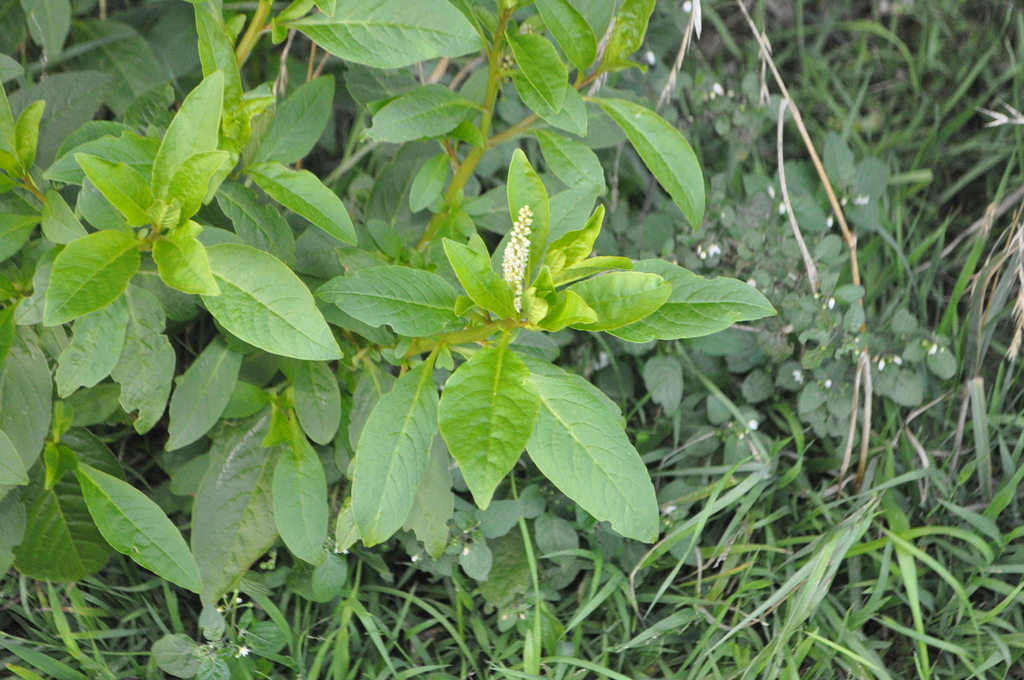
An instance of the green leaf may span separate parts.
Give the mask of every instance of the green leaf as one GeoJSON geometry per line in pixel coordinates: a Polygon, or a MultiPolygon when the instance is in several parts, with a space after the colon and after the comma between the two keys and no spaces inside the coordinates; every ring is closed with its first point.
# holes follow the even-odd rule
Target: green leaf
{"type": "Polygon", "coordinates": [[[399,335],[415,337],[432,335],[441,331],[446,324],[458,320],[452,311],[457,296],[450,284],[439,276],[430,272],[396,265],[389,265],[356,271],[352,276],[337,277],[323,285],[317,292],[318,296],[337,305],[345,313],[372,326],[388,323],[399,335]]]}
{"type": "Polygon", "coordinates": [[[73,451],[65,445],[49,442],[44,446],[43,457],[45,470],[44,483],[44,489],[49,490],[69,472],[73,471],[78,466],[78,461],[73,451]]]}
{"type": "Polygon", "coordinates": [[[316,14],[285,25],[300,30],[329,52],[345,60],[379,68],[401,68],[420,61],[442,57],[455,57],[479,50],[482,46],[478,34],[462,14],[445,0],[418,0],[412,3],[405,0],[339,0],[334,15],[316,14]]]}
{"type": "Polygon", "coordinates": [[[341,199],[314,175],[306,170],[291,170],[277,162],[269,162],[245,168],[260,187],[279,203],[305,218],[331,236],[345,242],[355,245],[357,240],[351,219],[341,199]]]}
{"type": "Polygon", "coordinates": [[[136,239],[131,235],[119,231],[105,230],[75,240],[68,244],[54,260],[49,286],[45,294],[44,325],[51,326],[62,324],[106,306],[124,292],[131,278],[139,268],[141,260],[136,239]]]}
{"type": "Polygon", "coordinates": [[[62,154],[55,163],[45,171],[43,177],[50,181],[72,184],[82,184],[86,175],[74,156],[80,153],[95,156],[113,163],[125,163],[146,179],[151,176],[154,159],[160,145],[160,140],[140,136],[131,131],[125,131],[116,137],[110,134],[78,144],[65,153],[62,146],[62,154]]]}
{"type": "Polygon", "coordinates": [[[567,326],[577,324],[590,324],[598,322],[598,315],[578,294],[571,290],[558,292],[555,304],[551,305],[547,313],[537,325],[546,330],[553,332],[560,330],[567,326]]]}
{"type": "Polygon", "coordinates": [[[568,290],[575,292],[597,313],[598,322],[574,325],[575,328],[593,331],[615,329],[641,319],[660,307],[672,293],[672,286],[658,275],[632,271],[617,271],[573,284],[568,290]]]}
{"type": "Polygon", "coordinates": [[[430,458],[430,448],[438,427],[438,398],[433,376],[432,362],[426,362],[398,379],[392,391],[381,397],[368,418],[358,441],[353,474],[352,497],[353,514],[365,545],[370,546],[382,542],[403,526],[414,503],[416,491],[430,458]]]}
{"type": "Polygon", "coordinates": [[[0,54],[0,83],[6,82],[10,80],[18,77],[24,73],[24,69],[21,64],[5,54],[0,54]]]}
{"type": "Polygon", "coordinates": [[[35,162],[40,131],[40,125],[45,107],[45,101],[34,101],[21,112],[16,121],[14,131],[14,141],[15,155],[23,174],[27,174],[35,162]]]}
{"type": "Polygon", "coordinates": [[[180,205],[179,224],[191,217],[200,209],[206,197],[210,195],[211,183],[218,177],[222,177],[218,174],[231,155],[226,151],[208,151],[198,153],[184,159],[178,167],[171,180],[167,194],[168,199],[177,199],[180,205]]]}
{"type": "Polygon", "coordinates": [[[449,239],[444,239],[443,244],[447,257],[456,275],[469,297],[482,308],[495,313],[501,318],[514,318],[518,316],[513,303],[513,292],[510,286],[491,269],[491,263],[484,244],[479,235],[474,234],[470,239],[470,246],[463,245],[449,239]]]}
{"type": "Polygon", "coordinates": [[[129,226],[138,227],[150,222],[147,211],[154,201],[147,180],[125,163],[112,163],[101,158],[82,153],[76,153],[75,158],[89,180],[126,219],[129,226]]]}
{"type": "Polygon", "coordinates": [[[644,382],[653,402],[659,405],[669,414],[673,413],[679,406],[683,395],[683,378],[682,365],[678,357],[670,355],[657,355],[649,359],[645,364],[643,370],[643,376],[644,382]]]}
{"type": "Polygon", "coordinates": [[[570,266],[552,276],[553,285],[558,286],[564,285],[615,269],[629,270],[634,268],[633,262],[628,258],[613,256],[596,256],[585,259],[570,266]]]}
{"type": "Polygon", "coordinates": [[[608,69],[616,70],[633,65],[626,59],[642,47],[650,18],[655,6],[655,0],[624,0],[615,16],[615,25],[604,53],[603,64],[608,69]]]}
{"type": "Polygon", "coordinates": [[[665,304],[648,316],[632,324],[613,330],[611,334],[631,342],[646,342],[656,339],[664,340],[699,337],[720,331],[738,322],[754,320],[775,314],[775,310],[765,297],[750,285],[734,279],[722,277],[708,280],[672,263],[660,260],[643,260],[635,264],[635,270],[659,275],[672,285],[672,293],[665,304]]]}
{"type": "Polygon", "coordinates": [[[28,241],[35,226],[39,221],[39,217],[34,215],[0,214],[0,261],[6,260],[21,250],[28,241]]]}
{"type": "Polygon", "coordinates": [[[80,387],[92,387],[108,376],[118,363],[125,337],[129,314],[128,302],[124,296],[119,296],[113,302],[102,308],[79,318],[74,323],[71,341],[59,356],[55,377],[58,393],[62,398],[68,396],[80,387]]]}
{"type": "Polygon", "coordinates": [[[569,187],[588,185],[604,188],[604,171],[595,153],[583,143],[572,140],[562,135],[544,130],[537,130],[536,135],[546,162],[551,171],[569,187]]]}
{"type": "Polygon", "coordinates": [[[310,292],[289,268],[271,255],[247,246],[238,244],[221,244],[207,249],[211,268],[222,292],[217,296],[203,296],[203,300],[210,312],[229,332],[248,343],[272,353],[300,359],[329,360],[340,358],[341,353],[310,292]]]}
{"type": "Polygon", "coordinates": [[[173,178],[181,165],[190,157],[199,153],[217,150],[224,95],[224,72],[216,71],[206,77],[185,99],[167,130],[153,163],[153,187],[157,198],[166,198],[173,178]]]}
{"type": "Polygon", "coordinates": [[[454,509],[454,495],[451,490],[452,478],[449,469],[449,456],[443,440],[440,436],[435,436],[431,449],[430,458],[420,480],[416,493],[416,497],[403,528],[414,532],[417,538],[422,542],[428,554],[436,560],[441,558],[449,540],[450,530],[447,523],[452,517],[454,509]]]}
{"type": "Polygon", "coordinates": [[[450,159],[447,154],[441,153],[426,161],[417,172],[411,185],[409,199],[411,212],[417,212],[428,207],[436,200],[440,198],[449,174],[450,159]]]}
{"type": "Polygon", "coordinates": [[[274,457],[283,453],[283,447],[264,448],[259,445],[269,429],[270,409],[233,427],[225,427],[214,437],[210,452],[210,465],[202,480],[193,505],[191,542],[193,553],[203,575],[203,602],[214,603],[243,576],[251,564],[271,547],[277,536],[273,511],[272,478],[274,457]]]}
{"type": "Polygon", "coordinates": [[[152,254],[161,279],[169,286],[185,293],[215,296],[220,295],[220,289],[210,267],[208,255],[204,245],[195,237],[201,230],[198,224],[190,221],[171,231],[166,237],[158,239],[153,245],[152,254]]]}
{"type": "Polygon", "coordinates": [[[464,120],[469,112],[477,108],[475,104],[454,93],[445,86],[438,84],[428,84],[396,98],[379,110],[373,117],[373,125],[366,134],[377,141],[398,143],[440,136],[451,131],[464,120]]]}
{"type": "MultiPolygon", "coordinates": [[[[158,87],[167,80],[168,74],[148,40],[126,23],[109,18],[97,20],[78,20],[75,25],[75,41],[77,45],[89,44],[94,47],[75,60],[76,67],[93,69],[110,74],[114,80],[105,101],[118,117],[130,123],[130,118],[126,114],[135,100],[158,87]]],[[[171,60],[170,55],[160,55],[171,60]]]]}
{"type": "Polygon", "coordinates": [[[201,438],[216,424],[232,396],[243,357],[228,346],[219,336],[209,344],[179,380],[172,397],[169,410],[170,421],[168,426],[169,438],[165,447],[169,451],[183,447],[201,438]]]}
{"type": "Polygon", "coordinates": [[[658,508],[654,489],[645,466],[620,425],[610,413],[607,398],[580,377],[559,372],[548,375],[531,374],[530,381],[539,395],[541,409],[527,446],[531,458],[545,476],[563,492],[598,520],[610,522],[613,529],[626,537],[652,543],[658,536],[658,508]]]}
{"type": "Polygon", "coordinates": [[[333,111],[335,84],[333,76],[320,77],[299,87],[277,107],[273,121],[260,141],[260,145],[255,157],[255,162],[274,161],[289,165],[305,157],[320,138],[333,111]]]}
{"type": "Polygon", "coordinates": [[[341,396],[337,377],[325,362],[303,361],[295,364],[289,375],[292,384],[294,407],[300,425],[308,437],[318,444],[327,445],[333,441],[340,424],[341,414],[341,396]]]}
{"type": "Polygon", "coordinates": [[[621,127],[645,164],[683,213],[693,228],[699,229],[705,209],[705,194],[703,178],[699,163],[690,145],[678,130],[650,109],[628,101],[617,99],[594,99],[596,103],[621,127]]]}
{"type": "Polygon", "coordinates": [[[0,85],[0,167],[12,175],[16,175],[18,170],[15,154],[15,122],[10,104],[4,88],[0,85]]]}
{"type": "Polygon", "coordinates": [[[80,462],[75,471],[89,510],[101,533],[114,549],[128,556],[138,564],[175,584],[197,593],[203,590],[198,566],[180,532],[155,502],[126,482],[80,462]]]}
{"type": "Polygon", "coordinates": [[[542,265],[547,245],[550,215],[549,202],[546,189],[521,149],[516,149],[512,156],[507,177],[507,198],[512,222],[519,221],[521,209],[528,208],[532,213],[529,238],[530,244],[530,259],[525,273],[524,288],[530,284],[542,265]]]}
{"type": "Polygon", "coordinates": [[[61,195],[61,194],[50,188],[46,193],[46,200],[43,206],[41,217],[41,224],[43,235],[50,241],[60,244],[66,244],[78,238],[86,236],[87,232],[61,195]]]}
{"type": "Polygon", "coordinates": [[[497,486],[506,476],[524,450],[539,409],[538,394],[529,381],[529,371],[519,356],[509,349],[507,334],[499,345],[478,351],[451,376],[446,384],[440,401],[439,418],[440,429],[452,456],[457,462],[476,503],[481,508],[486,509],[497,486]]]}
{"type": "Polygon", "coordinates": [[[71,3],[67,0],[21,0],[21,6],[25,14],[30,33],[34,42],[44,49],[46,61],[55,62],[60,59],[64,44],[71,26],[72,12],[71,3]]]}
{"type": "Polygon", "coordinates": [[[30,481],[21,458],[13,444],[4,432],[0,429],[0,485],[24,485],[30,481]]]}
{"type": "Polygon", "coordinates": [[[150,651],[153,659],[159,669],[172,676],[187,679],[195,677],[199,664],[199,649],[197,644],[188,636],[181,634],[166,634],[154,643],[150,651]]]}
{"type": "Polygon", "coordinates": [[[596,56],[597,41],[594,33],[584,17],[566,0],[538,0],[536,6],[545,24],[572,63],[581,71],[586,70],[593,62],[596,56]]]}
{"type": "Polygon", "coordinates": [[[589,219],[582,229],[568,232],[564,234],[549,245],[545,258],[545,262],[555,274],[582,261],[590,255],[594,248],[594,244],[600,232],[602,226],[605,210],[603,205],[598,205],[589,219]]]}
{"type": "Polygon", "coordinates": [[[235,232],[246,244],[269,253],[289,266],[295,263],[295,239],[291,229],[287,222],[273,206],[261,204],[252,190],[236,182],[229,182],[221,185],[216,195],[218,204],[227,217],[232,221],[235,232]]]}
{"type": "Polygon", "coordinates": [[[281,453],[276,464],[273,479],[274,514],[276,525],[281,537],[292,554],[306,562],[318,565],[325,559],[324,545],[326,540],[328,524],[327,486],[323,467],[317,454],[297,425],[293,425],[290,447],[281,453]]]}
{"type": "MultiPolygon", "coordinates": [[[[0,367],[0,428],[8,437],[19,454],[25,470],[31,471],[41,451],[51,423],[51,400],[52,384],[46,358],[36,345],[16,341],[12,346],[5,361],[0,367]]],[[[0,499],[8,492],[10,488],[0,485],[0,499]]]]}
{"type": "Polygon", "coordinates": [[[130,287],[126,294],[129,309],[128,322],[124,346],[119,360],[111,374],[114,380],[121,385],[119,401],[126,413],[138,412],[134,424],[136,431],[143,434],[149,431],[163,415],[171,389],[176,359],[173,348],[163,332],[165,324],[165,314],[158,300],[151,294],[140,288],[130,287]]]}
{"type": "Polygon", "coordinates": [[[562,109],[566,94],[567,70],[553,45],[543,36],[536,33],[527,33],[506,36],[516,61],[518,69],[511,74],[524,104],[540,115],[549,115],[557,113],[562,109]]]}
{"type": "MultiPolygon", "coordinates": [[[[42,466],[37,466],[30,475],[33,481],[23,494],[27,519],[24,540],[14,550],[16,568],[28,577],[56,581],[78,581],[101,569],[111,553],[111,548],[105,540],[90,515],[78,481],[74,475],[67,475],[50,490],[44,488],[42,466]]],[[[86,430],[77,428],[64,433],[61,438],[62,443],[73,451],[79,462],[101,470],[115,477],[123,477],[120,465],[103,443],[86,430]]]]}

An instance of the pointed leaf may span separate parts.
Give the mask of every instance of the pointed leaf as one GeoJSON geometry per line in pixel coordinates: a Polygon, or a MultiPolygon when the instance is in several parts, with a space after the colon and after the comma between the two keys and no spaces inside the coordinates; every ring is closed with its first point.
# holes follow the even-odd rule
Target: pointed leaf
{"type": "Polygon", "coordinates": [[[591,185],[603,188],[605,183],[603,167],[595,153],[586,145],[560,134],[544,130],[537,130],[536,134],[545,161],[552,172],[569,187],[591,185]]]}
{"type": "Polygon", "coordinates": [[[264,205],[259,202],[254,191],[238,183],[229,182],[220,186],[216,195],[218,204],[227,217],[232,221],[235,232],[246,244],[269,253],[289,266],[295,263],[295,239],[290,226],[280,213],[272,205],[264,205]]]}
{"type": "Polygon", "coordinates": [[[593,62],[596,56],[597,41],[593,31],[581,13],[566,0],[538,0],[537,8],[545,24],[570,60],[580,71],[586,70],[593,62]]]}
{"type": "Polygon", "coordinates": [[[566,94],[567,71],[554,46],[542,35],[535,33],[508,35],[508,41],[519,69],[513,72],[513,79],[524,103],[539,115],[549,115],[557,113],[562,109],[566,94]]]}
{"type": "Polygon", "coordinates": [[[507,195],[511,220],[515,222],[519,220],[520,212],[523,208],[528,208],[532,213],[529,238],[530,244],[530,258],[525,275],[524,288],[532,281],[542,264],[547,246],[550,215],[548,195],[546,189],[521,149],[516,149],[512,157],[507,176],[507,195]]]}
{"type": "Polygon", "coordinates": [[[318,444],[327,445],[333,441],[340,424],[341,414],[341,396],[337,377],[325,362],[304,361],[297,362],[290,374],[296,414],[300,425],[308,437],[318,444]]]}
{"type": "Polygon", "coordinates": [[[170,451],[194,442],[207,433],[217,422],[232,396],[243,357],[228,346],[219,336],[209,344],[179,380],[170,403],[168,431],[170,435],[165,448],[170,451]]]}
{"type": "Polygon", "coordinates": [[[610,522],[613,529],[626,537],[652,543],[658,536],[658,510],[655,492],[645,465],[610,412],[603,396],[581,378],[562,373],[549,375],[530,375],[530,382],[536,388],[541,404],[540,413],[527,446],[531,458],[541,471],[564,493],[597,519],[610,522]]]}
{"type": "Polygon", "coordinates": [[[15,124],[14,133],[14,142],[16,158],[23,173],[27,173],[32,167],[35,161],[40,131],[40,124],[45,108],[45,102],[37,100],[28,105],[19,115],[15,124]]]}
{"type": "Polygon", "coordinates": [[[207,308],[226,329],[242,340],[272,353],[300,359],[327,360],[340,358],[341,353],[310,292],[289,268],[271,255],[241,244],[221,244],[207,249],[211,268],[222,292],[217,296],[202,296],[207,308]]]}
{"type": "Polygon", "coordinates": [[[172,177],[167,194],[167,199],[177,199],[180,205],[179,224],[191,217],[200,209],[211,188],[211,182],[218,174],[231,155],[226,151],[207,151],[195,154],[183,160],[172,177]]]}
{"type": "Polygon", "coordinates": [[[518,316],[513,303],[513,292],[510,286],[491,269],[491,263],[482,240],[479,235],[474,234],[471,238],[469,247],[448,239],[443,240],[444,249],[452,268],[467,294],[477,305],[496,314],[501,318],[514,318],[518,316]]]}
{"type": "Polygon", "coordinates": [[[43,235],[50,241],[60,244],[65,244],[87,235],[87,232],[64,199],[57,191],[51,189],[46,191],[46,200],[43,207],[41,218],[41,224],[43,235]]]}
{"type": "Polygon", "coordinates": [[[277,162],[269,162],[245,168],[258,185],[279,203],[305,218],[328,234],[342,241],[355,245],[357,241],[352,221],[341,199],[314,175],[306,170],[291,170],[277,162]]]}
{"type": "Polygon", "coordinates": [[[58,358],[58,365],[55,376],[59,396],[66,397],[80,387],[92,387],[108,376],[118,363],[125,337],[129,314],[127,298],[120,296],[111,303],[101,309],[81,317],[75,321],[71,341],[58,358]]]}
{"type": "Polygon", "coordinates": [[[498,346],[480,350],[456,370],[446,384],[440,401],[439,416],[440,429],[451,454],[458,464],[478,506],[486,510],[496,486],[503,480],[524,450],[539,409],[538,393],[529,382],[529,372],[525,364],[508,346],[506,336],[498,346]]]}
{"type": "Polygon", "coordinates": [[[135,227],[141,226],[150,222],[147,211],[154,201],[147,180],[125,163],[112,163],[101,158],[78,152],[74,156],[90,181],[125,218],[130,226],[135,227]]]}
{"type": "Polygon", "coordinates": [[[198,224],[191,221],[169,232],[167,237],[158,239],[153,245],[152,254],[161,279],[169,286],[185,293],[216,296],[220,294],[220,289],[211,269],[206,249],[196,236],[201,229],[198,224]]]}
{"type": "Polygon", "coordinates": [[[450,159],[447,154],[442,153],[435,156],[425,162],[417,172],[411,185],[409,199],[411,212],[417,212],[428,207],[436,200],[440,198],[449,174],[450,159]]]}
{"type": "Polygon", "coordinates": [[[169,126],[153,164],[153,187],[158,198],[166,198],[172,180],[179,167],[190,157],[199,153],[217,150],[224,94],[224,72],[216,71],[206,77],[186,98],[169,126]]]}
{"type": "Polygon", "coordinates": [[[139,268],[141,260],[135,237],[123,232],[107,230],[94,233],[75,240],[68,244],[54,260],[49,286],[45,294],[44,325],[51,326],[62,324],[106,306],[124,292],[131,278],[139,268]]]}
{"type": "Polygon", "coordinates": [[[333,76],[320,77],[299,87],[278,105],[272,123],[260,141],[260,145],[255,157],[254,162],[276,161],[286,165],[292,164],[306,156],[320,138],[333,111],[335,84],[333,76]]]}
{"type": "Polygon", "coordinates": [[[352,276],[338,277],[323,285],[317,292],[317,296],[336,305],[349,315],[372,326],[388,323],[398,334],[412,337],[432,335],[441,331],[446,324],[458,320],[452,311],[457,296],[450,284],[439,276],[430,272],[401,266],[389,265],[356,271],[352,276]]]}
{"type": "Polygon", "coordinates": [[[564,269],[582,261],[590,255],[601,229],[605,212],[603,205],[598,205],[585,225],[582,229],[568,232],[563,235],[549,245],[545,260],[552,272],[556,274],[564,269]]]}
{"type": "Polygon", "coordinates": [[[449,542],[450,530],[447,523],[452,518],[454,509],[454,495],[451,490],[452,478],[449,469],[449,456],[443,440],[440,436],[435,436],[431,449],[430,459],[417,488],[415,501],[403,528],[413,531],[418,539],[422,542],[428,554],[435,560],[440,559],[449,542]]]}
{"type": "Polygon", "coordinates": [[[397,143],[435,137],[448,133],[463,121],[469,112],[477,108],[475,104],[439,84],[428,84],[396,98],[389,102],[373,116],[373,126],[365,133],[371,138],[379,141],[397,143]]]}
{"type": "Polygon", "coordinates": [[[417,488],[429,460],[430,447],[438,428],[437,419],[438,397],[433,378],[432,364],[428,362],[408,372],[397,381],[392,391],[380,398],[367,420],[357,445],[352,490],[352,504],[353,514],[364,543],[369,546],[385,541],[404,524],[413,505],[417,488]]]}
{"type": "Polygon", "coordinates": [[[28,483],[29,479],[21,458],[13,444],[4,432],[0,429],[0,485],[23,485],[28,483]]]}
{"type": "Polygon", "coordinates": [[[293,432],[289,448],[281,453],[276,465],[273,479],[274,513],[277,528],[288,549],[297,557],[310,564],[321,564],[325,557],[324,545],[326,540],[328,524],[327,487],[323,467],[317,454],[299,428],[293,424],[293,432]]]}
{"type": "Polygon", "coordinates": [[[150,293],[140,288],[130,287],[126,294],[129,309],[128,322],[124,345],[120,358],[111,375],[121,386],[119,402],[127,413],[137,412],[134,428],[141,434],[148,432],[163,415],[173,380],[176,358],[173,348],[163,332],[166,320],[164,312],[158,300],[150,293]]]}
{"type": "Polygon", "coordinates": [[[647,273],[635,272],[610,272],[604,275],[576,283],[568,289],[578,294],[597,314],[598,319],[595,323],[575,324],[576,328],[592,331],[614,329],[641,319],[660,307],[672,293],[672,286],[659,276],[647,273]]]}

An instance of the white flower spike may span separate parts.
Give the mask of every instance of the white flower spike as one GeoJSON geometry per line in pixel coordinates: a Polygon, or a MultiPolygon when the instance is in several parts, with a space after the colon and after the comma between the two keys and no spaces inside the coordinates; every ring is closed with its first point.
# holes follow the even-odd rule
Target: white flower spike
{"type": "Polygon", "coordinates": [[[502,267],[503,279],[513,286],[515,295],[514,300],[514,305],[517,312],[522,312],[523,281],[529,259],[530,238],[533,213],[529,205],[525,205],[519,211],[518,218],[513,225],[510,239],[504,251],[502,267]]]}

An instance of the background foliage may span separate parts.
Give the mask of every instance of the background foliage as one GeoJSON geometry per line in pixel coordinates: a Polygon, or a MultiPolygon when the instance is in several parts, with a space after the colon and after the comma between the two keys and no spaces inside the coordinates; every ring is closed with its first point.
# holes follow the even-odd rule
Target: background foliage
{"type": "MultiPolygon", "coordinates": [[[[558,162],[557,138],[539,135],[522,146],[556,188],[600,199],[608,218],[595,247],[599,255],[670,259],[700,274],[733,276],[757,286],[781,314],[702,339],[627,343],[607,334],[556,334],[556,362],[588,378],[622,409],[631,438],[656,482],[661,540],[652,547],[616,535],[562,495],[531,468],[516,468],[514,486],[480,512],[457,479],[447,555],[432,561],[408,530],[370,550],[354,545],[313,571],[264,534],[259,563],[217,610],[116,553],[82,554],[103,570],[71,587],[6,574],[0,625],[9,670],[20,677],[226,677],[343,677],[403,675],[662,677],[1006,677],[1018,672],[1022,639],[1018,485],[1024,470],[1016,355],[1021,263],[1019,114],[1000,105],[1020,103],[1023,15],[1012,3],[835,3],[753,4],[753,20],[768,32],[775,59],[857,237],[860,286],[822,187],[792,122],[783,127],[782,150],[788,199],[819,272],[820,293],[812,292],[783,198],[777,141],[780,99],[742,14],[730,3],[703,3],[704,32],[685,59],[661,113],[683,130],[704,167],[709,207],[697,233],[615,128],[594,126],[587,138],[601,166],[558,162]],[[871,403],[868,436],[861,440],[865,403],[871,403]]],[[[0,49],[20,63],[0,65],[14,108],[46,98],[36,159],[57,160],[68,135],[99,111],[104,133],[118,120],[139,132],[168,126],[170,108],[201,80],[193,7],[182,2],[109,7],[105,22],[88,3],[75,3],[69,29],[30,33],[33,3],[4,3],[0,49]]],[[[247,85],[276,81],[296,107],[325,111],[322,135],[270,127],[282,163],[300,160],[340,196],[362,222],[402,223],[439,191],[437,177],[414,172],[438,152],[428,144],[395,145],[372,104],[429,79],[436,60],[374,80],[369,71],[328,57],[317,80],[322,54],[297,35],[286,53],[266,39],[257,42],[243,72],[247,85]]],[[[180,524],[203,496],[204,469],[270,427],[265,417],[203,445],[164,452],[164,435],[139,436],[104,382],[77,399],[58,374],[74,425],[89,427],[122,461],[118,467],[81,428],[60,435],[93,470],[78,481],[87,494],[121,469],[180,524]]],[[[211,225],[231,226],[308,277],[329,278],[342,272],[319,231],[294,224],[238,189],[205,208],[211,225]]],[[[658,3],[639,57],[654,67],[613,74],[602,93],[656,105],[690,16],[671,3],[658,3]]],[[[215,329],[188,324],[196,310],[186,298],[160,298],[175,339],[173,372],[212,376],[235,370],[222,343],[205,344],[215,329]]],[[[334,423],[303,423],[331,484],[342,479],[355,440],[327,436],[334,423]]],[[[509,227],[500,198],[465,207],[474,224],[499,236],[509,227]]],[[[472,181],[483,192],[505,176],[514,144],[481,162],[472,181]]],[[[373,386],[363,379],[337,392],[350,426],[369,415],[352,407],[373,386]]],[[[510,91],[495,109],[496,125],[513,125],[526,114],[510,91]]],[[[257,392],[227,396],[243,419],[265,406],[257,392]]],[[[267,367],[246,359],[237,370],[247,385],[270,379],[267,367]]],[[[109,216],[95,192],[76,207],[89,222],[109,216]]],[[[4,389],[2,413],[20,412],[25,394],[4,389]]],[[[135,311],[139,337],[163,323],[135,311]]],[[[0,531],[0,558],[10,559],[11,530],[0,531]]],[[[243,472],[272,485],[265,465],[243,472]]],[[[290,377],[315,391],[317,375],[290,377]]]]}

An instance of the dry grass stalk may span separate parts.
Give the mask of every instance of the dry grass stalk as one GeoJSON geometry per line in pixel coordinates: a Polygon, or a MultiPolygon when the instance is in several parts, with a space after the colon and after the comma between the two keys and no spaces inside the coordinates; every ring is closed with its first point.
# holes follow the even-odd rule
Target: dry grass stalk
{"type": "Polygon", "coordinates": [[[812,293],[817,294],[819,290],[819,276],[816,264],[810,253],[803,237],[795,216],[788,189],[784,166],[783,143],[783,134],[786,109],[792,105],[789,99],[783,98],[780,106],[777,130],[777,143],[778,169],[782,195],[787,215],[803,259],[811,287],[812,293]]]}
{"type": "Polygon", "coordinates": [[[836,485],[837,494],[841,493],[846,475],[850,466],[854,444],[854,438],[856,434],[857,414],[859,405],[860,387],[864,374],[870,372],[870,356],[865,348],[859,356],[855,372],[851,409],[850,422],[844,448],[844,454],[836,485]]]}
{"type": "Polygon", "coordinates": [[[1014,265],[1018,283],[1017,293],[1013,309],[1014,333],[1007,355],[1012,363],[1018,358],[1024,333],[1024,224],[1018,219],[1015,223],[1014,231],[1011,241],[1010,248],[1014,257],[1014,265]]]}
{"type": "Polygon", "coordinates": [[[669,100],[671,92],[675,87],[677,76],[694,34],[699,40],[702,30],[702,19],[701,0],[694,0],[680,47],[678,51],[667,81],[660,94],[655,108],[657,112],[669,100]]]}

